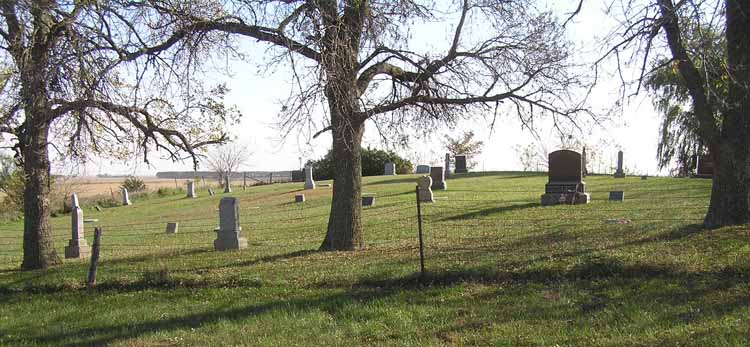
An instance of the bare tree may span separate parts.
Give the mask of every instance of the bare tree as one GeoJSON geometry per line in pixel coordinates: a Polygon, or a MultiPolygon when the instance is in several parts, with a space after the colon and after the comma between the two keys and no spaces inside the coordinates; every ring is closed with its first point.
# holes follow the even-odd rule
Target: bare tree
{"type": "MultiPolygon", "coordinates": [[[[188,5],[152,0],[141,2],[142,6],[159,13],[162,31],[171,30],[170,42],[199,37],[215,41],[223,35],[246,37],[272,47],[264,53],[271,65],[286,61],[291,65],[291,78],[297,83],[282,110],[281,126],[285,134],[297,129],[317,134],[331,130],[335,167],[332,204],[326,236],[319,249],[324,250],[354,250],[365,246],[361,217],[361,143],[366,123],[369,119],[382,134],[389,135],[414,126],[426,128],[479,114],[497,115],[500,109],[516,113],[526,125],[535,117],[544,114],[551,116],[555,122],[573,119],[575,115],[585,111],[571,91],[583,84],[578,75],[571,74],[573,67],[563,27],[553,14],[537,10],[533,0],[468,0],[438,4],[416,1],[326,0],[295,0],[193,1],[188,5]],[[409,29],[414,23],[451,22],[453,30],[442,49],[421,49],[410,40],[409,29]],[[315,116],[322,107],[324,120],[315,116]]],[[[150,51],[168,51],[169,47],[155,46],[150,51]]]]}
{"type": "Polygon", "coordinates": [[[620,52],[630,49],[633,53],[631,59],[638,59],[641,72],[637,82],[636,92],[652,71],[645,70],[649,66],[654,66],[653,72],[664,66],[670,66],[679,73],[690,100],[692,109],[687,116],[698,125],[695,130],[699,142],[707,148],[714,164],[714,172],[710,204],[703,225],[709,228],[750,223],[750,113],[750,37],[747,33],[750,26],[750,3],[746,1],[728,0],[701,1],[685,0],[675,3],[671,0],[652,0],[641,6],[631,3],[625,3],[619,20],[623,24],[609,53],[619,58],[620,52]],[[723,33],[726,41],[726,52],[716,51],[716,45],[708,41],[716,38],[715,33],[723,33]],[[690,37],[705,43],[691,48],[688,43],[690,37]],[[726,76],[726,85],[720,84],[718,89],[715,76],[726,76]]]}
{"type": "Polygon", "coordinates": [[[228,143],[223,145],[215,147],[208,152],[206,162],[212,171],[216,172],[219,179],[220,180],[226,177],[231,177],[232,173],[237,171],[239,168],[247,163],[251,154],[245,146],[234,143],[228,143]]]}
{"type": "Polygon", "coordinates": [[[0,132],[9,135],[24,173],[24,214],[23,269],[43,269],[61,262],[55,251],[49,220],[50,168],[49,149],[54,148],[65,156],[84,158],[91,154],[107,154],[125,158],[138,150],[147,161],[151,150],[155,148],[176,161],[190,156],[197,165],[195,148],[225,141],[221,127],[225,118],[234,116],[232,112],[225,109],[219,98],[226,92],[220,88],[201,94],[197,83],[180,91],[194,91],[182,96],[171,88],[170,73],[164,74],[148,68],[160,64],[153,57],[134,63],[150,51],[143,45],[142,37],[151,37],[146,31],[157,31],[138,10],[112,2],[83,1],[61,2],[46,0],[2,0],[0,7],[0,68],[5,71],[0,92],[0,132]]]}

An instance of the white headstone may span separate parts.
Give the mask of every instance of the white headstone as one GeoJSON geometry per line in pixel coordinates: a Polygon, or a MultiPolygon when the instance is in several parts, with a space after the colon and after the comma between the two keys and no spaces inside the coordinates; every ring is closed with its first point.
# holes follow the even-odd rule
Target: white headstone
{"type": "Polygon", "coordinates": [[[426,175],[418,178],[418,194],[420,202],[433,202],[433,193],[431,188],[432,184],[432,178],[426,175]]]}
{"type": "Polygon", "coordinates": [[[309,189],[315,189],[316,185],[313,178],[313,171],[312,167],[308,166],[309,167],[305,167],[305,180],[304,189],[308,190],[309,189]]]}
{"type": "Polygon", "coordinates": [[[78,198],[76,193],[72,193],[71,198],[71,204],[72,208],[71,215],[71,223],[72,231],[71,238],[69,241],[69,245],[65,247],[65,258],[76,258],[80,259],[89,257],[90,253],[90,249],[84,237],[83,212],[79,205],[78,198]]]}
{"type": "Polygon", "coordinates": [[[225,197],[220,200],[219,209],[219,228],[215,229],[217,233],[217,237],[214,241],[215,250],[220,251],[232,249],[242,249],[247,247],[247,239],[241,236],[241,230],[239,218],[239,207],[238,200],[234,197],[225,197]]]}
{"type": "Polygon", "coordinates": [[[187,183],[187,198],[196,198],[195,190],[194,187],[194,183],[192,180],[188,180],[187,183]]]}
{"type": "Polygon", "coordinates": [[[126,206],[129,205],[131,205],[131,201],[129,199],[129,195],[127,189],[123,187],[122,190],[122,197],[123,201],[122,204],[126,206]]]}

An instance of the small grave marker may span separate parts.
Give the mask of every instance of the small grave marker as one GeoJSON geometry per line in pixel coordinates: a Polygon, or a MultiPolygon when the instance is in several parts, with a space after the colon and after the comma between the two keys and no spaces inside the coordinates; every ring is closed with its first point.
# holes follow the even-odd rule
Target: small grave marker
{"type": "Polygon", "coordinates": [[[362,197],[362,206],[366,207],[375,205],[374,204],[375,194],[373,193],[364,193],[362,197]]]}
{"type": "Polygon", "coordinates": [[[168,222],[166,226],[165,234],[174,234],[178,232],[178,223],[176,222],[168,222]]]}
{"type": "Polygon", "coordinates": [[[295,201],[296,203],[300,203],[305,202],[305,195],[303,194],[296,194],[295,197],[295,201]]]}
{"type": "Polygon", "coordinates": [[[433,193],[431,189],[432,183],[432,178],[426,175],[418,178],[418,195],[420,202],[428,202],[430,203],[434,201],[433,193]]]}
{"type": "Polygon", "coordinates": [[[429,174],[430,172],[430,166],[428,165],[418,165],[416,169],[416,173],[419,174],[429,174]]]}
{"type": "Polygon", "coordinates": [[[610,191],[609,194],[609,201],[620,201],[620,202],[624,201],[624,191],[610,191]]]}

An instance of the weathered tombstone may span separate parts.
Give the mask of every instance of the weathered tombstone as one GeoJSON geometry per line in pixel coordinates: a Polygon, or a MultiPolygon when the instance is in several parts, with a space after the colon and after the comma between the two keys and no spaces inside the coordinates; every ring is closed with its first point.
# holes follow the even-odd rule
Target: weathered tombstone
{"type": "Polygon", "coordinates": [[[304,189],[308,190],[313,189],[315,189],[316,185],[313,178],[313,168],[309,166],[305,168],[305,178],[304,189]]]}
{"type": "Polygon", "coordinates": [[[366,207],[375,205],[374,204],[375,194],[373,193],[364,193],[362,197],[362,206],[366,207]]]}
{"type": "Polygon", "coordinates": [[[65,258],[69,259],[72,258],[86,258],[90,256],[91,250],[84,237],[83,212],[79,205],[78,198],[76,193],[72,193],[71,198],[71,203],[72,235],[68,245],[64,248],[65,258]]]}
{"type": "Polygon", "coordinates": [[[448,188],[445,181],[445,173],[442,167],[431,167],[430,175],[432,182],[431,189],[439,189],[444,190],[448,188]]]}
{"type": "Polygon", "coordinates": [[[428,165],[418,165],[416,169],[416,173],[419,174],[429,174],[430,172],[430,166],[428,165]]]}
{"type": "Polygon", "coordinates": [[[229,175],[226,175],[224,178],[224,193],[231,193],[232,191],[230,183],[230,179],[229,175]]]}
{"type": "MultiPolygon", "coordinates": [[[[444,169],[444,179],[445,179],[449,178],[451,174],[450,165],[451,161],[450,160],[450,154],[448,153],[445,154],[444,169]]],[[[434,183],[434,176],[433,178],[433,185],[434,183]]]]}
{"type": "Polygon", "coordinates": [[[296,203],[300,203],[305,202],[305,198],[304,194],[296,194],[295,197],[295,201],[296,203]]]}
{"type": "Polygon", "coordinates": [[[418,196],[420,202],[433,202],[433,193],[431,189],[432,183],[432,178],[426,175],[418,178],[418,196]]]}
{"type": "Polygon", "coordinates": [[[700,178],[713,178],[713,165],[712,161],[710,157],[706,155],[701,155],[697,157],[696,169],[696,173],[695,177],[700,178]]]}
{"type": "Polygon", "coordinates": [[[220,200],[219,209],[219,228],[215,229],[217,233],[217,237],[214,241],[214,248],[218,251],[222,251],[232,249],[243,249],[247,247],[247,239],[242,237],[239,216],[239,207],[238,200],[234,197],[225,197],[220,200]]]}
{"type": "Polygon", "coordinates": [[[582,163],[581,154],[577,152],[569,150],[559,150],[549,154],[548,163],[549,170],[548,175],[548,182],[545,186],[545,194],[541,196],[541,203],[543,206],[561,204],[587,204],[590,199],[590,195],[585,192],[585,183],[582,179],[582,163]]]}
{"type": "Polygon", "coordinates": [[[214,196],[215,194],[214,190],[210,187],[208,189],[209,196],[214,196]]]}
{"type": "Polygon", "coordinates": [[[178,232],[178,223],[176,222],[168,222],[166,226],[165,234],[174,234],[178,232]]]}
{"type": "Polygon", "coordinates": [[[188,180],[187,183],[187,198],[196,198],[194,183],[192,180],[188,180]]]}
{"type": "Polygon", "coordinates": [[[647,180],[648,178],[648,176],[646,175],[642,175],[641,178],[641,180],[647,180]]]}
{"type": "Polygon", "coordinates": [[[386,162],[384,166],[384,175],[396,175],[396,170],[395,163],[391,162],[386,162]]]}
{"type": "Polygon", "coordinates": [[[292,179],[291,177],[292,182],[304,182],[305,180],[305,175],[304,170],[292,170],[291,173],[292,179]]]}
{"type": "Polygon", "coordinates": [[[585,177],[588,175],[587,164],[587,156],[586,147],[584,146],[582,150],[582,176],[585,177]]]}
{"type": "Polygon", "coordinates": [[[456,155],[455,158],[455,173],[466,173],[468,172],[467,165],[467,159],[466,155],[456,155]]]}
{"type": "Polygon", "coordinates": [[[624,201],[624,191],[610,191],[609,194],[609,201],[620,201],[620,202],[624,201]]]}
{"type": "Polygon", "coordinates": [[[130,205],[132,204],[130,200],[129,199],[129,195],[127,189],[123,187],[121,190],[122,190],[122,196],[123,202],[121,203],[125,206],[130,205]]]}
{"type": "Polygon", "coordinates": [[[625,176],[623,169],[623,153],[620,149],[620,151],[618,151],[617,168],[615,174],[614,173],[614,178],[624,178],[625,176]]]}

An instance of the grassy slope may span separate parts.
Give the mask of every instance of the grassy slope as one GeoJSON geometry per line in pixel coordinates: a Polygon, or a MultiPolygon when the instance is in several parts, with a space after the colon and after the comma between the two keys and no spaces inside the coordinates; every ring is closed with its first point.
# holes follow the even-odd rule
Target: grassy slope
{"type": "MultiPolygon", "coordinates": [[[[448,191],[435,191],[436,203],[423,206],[428,284],[417,282],[418,260],[414,176],[366,177],[363,191],[377,193],[376,206],[364,209],[367,250],[354,253],[320,253],[315,251],[323,237],[330,199],[330,187],[306,192],[307,203],[291,204],[302,183],[256,187],[232,194],[241,199],[241,220],[250,247],[240,252],[214,252],[212,248],[219,196],[189,200],[178,196],[137,201],[135,206],[85,211],[86,218],[97,218],[104,231],[98,289],[90,294],[81,288],[87,264],[74,261],[45,273],[23,273],[13,270],[19,262],[20,224],[0,224],[0,345],[277,345],[497,345],[501,346],[544,345],[750,345],[749,233],[746,227],[704,231],[697,227],[707,205],[710,183],[706,180],[590,177],[586,180],[593,199],[590,205],[541,207],[537,204],[547,177],[510,173],[461,176],[448,182],[448,191]],[[608,190],[625,190],[625,203],[606,202],[608,190]],[[180,221],[180,234],[163,235],[166,221],[180,221]]],[[[53,218],[60,253],[67,244],[69,217],[53,218]]]]}

